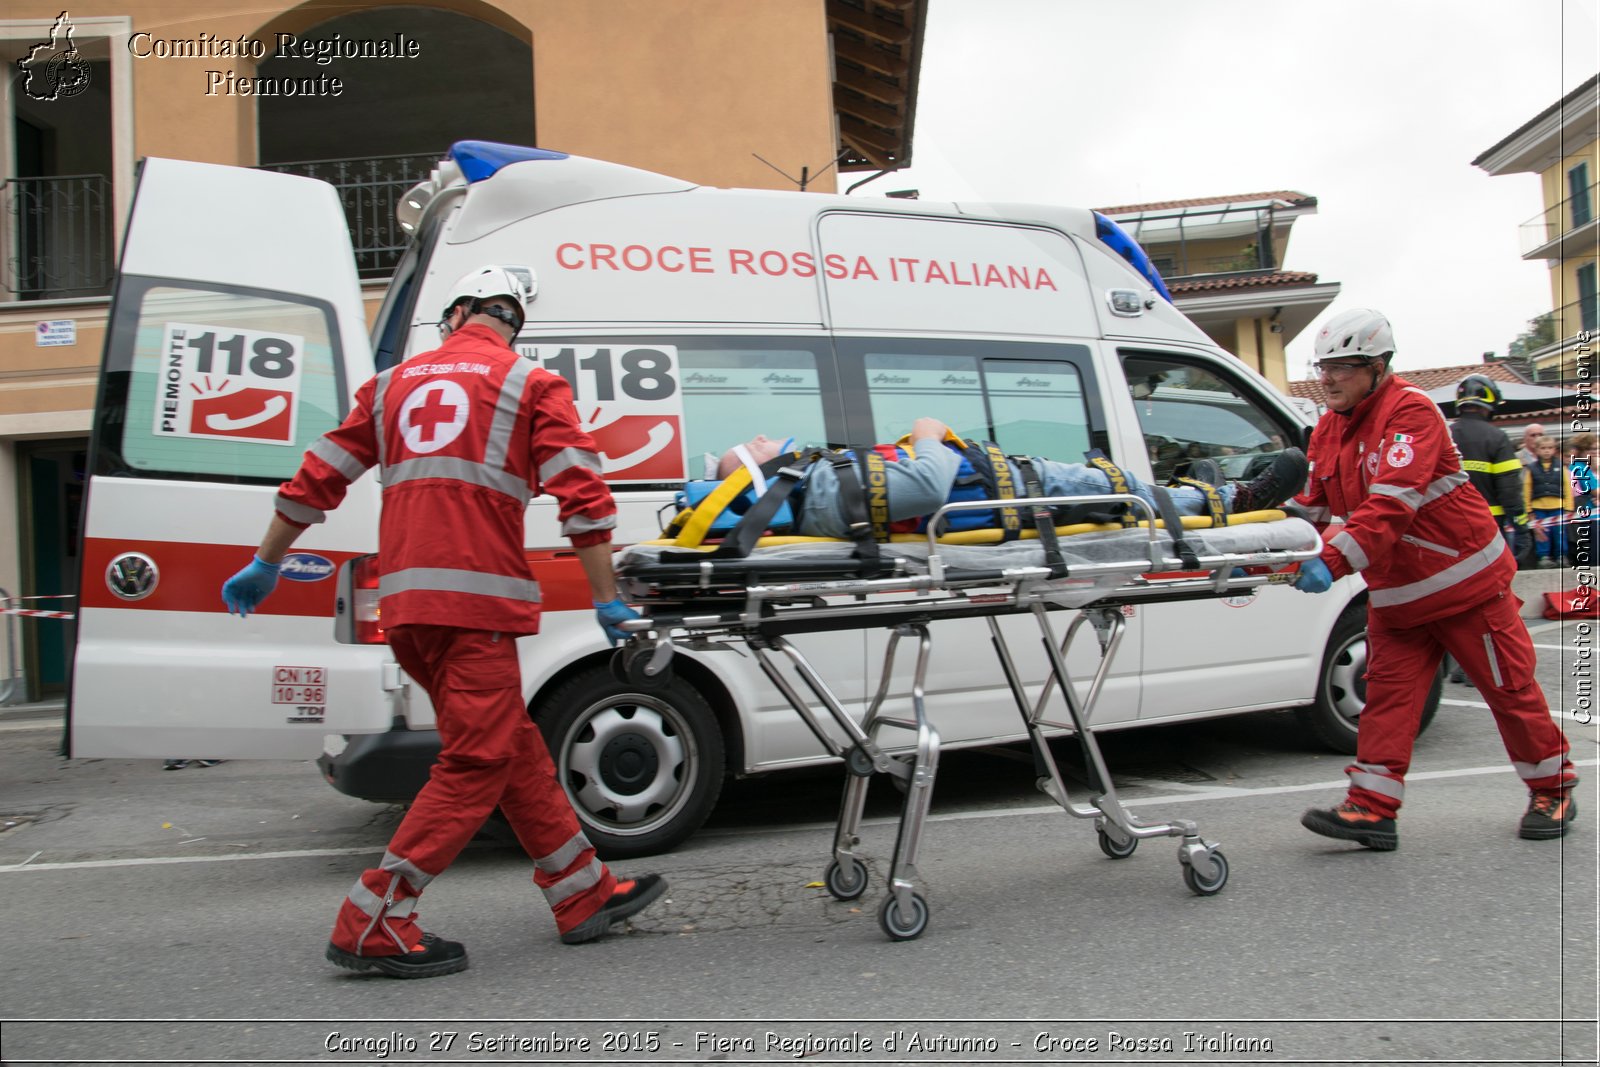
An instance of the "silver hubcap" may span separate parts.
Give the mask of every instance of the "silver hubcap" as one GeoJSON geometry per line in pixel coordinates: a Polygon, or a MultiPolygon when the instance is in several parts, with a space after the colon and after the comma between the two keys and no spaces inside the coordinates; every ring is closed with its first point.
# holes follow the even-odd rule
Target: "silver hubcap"
{"type": "Polygon", "coordinates": [[[1331,662],[1325,684],[1325,690],[1329,705],[1354,729],[1364,708],[1365,698],[1365,674],[1367,666],[1367,643],[1364,634],[1353,638],[1337,651],[1331,662]]]}
{"type": "Polygon", "coordinates": [[[565,739],[559,758],[559,771],[563,784],[586,819],[608,832],[623,835],[641,835],[671,820],[687,803],[698,751],[687,725],[673,706],[639,694],[626,701],[612,700],[597,703],[585,711],[565,739]]]}

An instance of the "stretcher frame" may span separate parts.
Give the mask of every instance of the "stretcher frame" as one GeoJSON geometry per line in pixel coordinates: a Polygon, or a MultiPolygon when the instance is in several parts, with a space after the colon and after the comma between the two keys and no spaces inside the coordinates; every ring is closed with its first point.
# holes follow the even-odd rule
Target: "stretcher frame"
{"type": "Polygon", "coordinates": [[[1111,493],[1085,496],[1021,498],[1010,503],[1022,509],[1120,503],[1145,514],[1148,534],[1144,559],[1019,567],[985,571],[957,570],[941,559],[940,520],[959,510],[993,510],[993,501],[947,503],[930,518],[927,530],[927,572],[874,577],[825,577],[826,564],[803,566],[800,561],[761,564],[737,558],[621,566],[618,575],[646,616],[621,625],[631,635],[612,663],[617,674],[645,687],[664,682],[675,647],[712,652],[741,642],[828,753],[845,761],[846,783],[823,886],[839,901],[857,900],[867,889],[868,870],[856,853],[870,777],[885,773],[904,794],[879,925],[892,941],[921,937],[930,917],[916,865],[939,759],[940,738],[926,711],[924,685],[933,642],[928,626],[939,619],[982,617],[1043,775],[1037,785],[1072,817],[1094,821],[1101,850],[1112,859],[1127,858],[1146,837],[1179,837],[1178,858],[1187,887],[1203,897],[1218,893],[1228,881],[1229,864],[1217,844],[1204,840],[1191,820],[1144,823],[1121,803],[1093,732],[1093,713],[1125,633],[1124,608],[1142,603],[1211,598],[1238,594],[1295,577],[1281,568],[1316,557],[1318,548],[1169,556],[1151,505],[1135,495],[1111,493]],[[891,631],[877,688],[860,723],[851,716],[814,666],[787,638],[798,633],[882,627],[891,631]],[[1032,614],[1049,658],[1050,672],[1032,697],[1024,686],[997,620],[1001,615],[1032,614]],[[1088,804],[1074,803],[1044,734],[1047,729],[1069,730],[1082,750],[1091,792],[1088,804]],[[882,714],[901,641],[916,639],[910,718],[882,714]],[[1067,663],[1068,651],[1086,621],[1096,633],[1101,658],[1080,702],[1067,663]],[[1059,579],[1121,575],[1126,581],[1089,603],[1070,608],[1051,595],[1059,579]],[[829,734],[797,686],[778,666],[780,653],[847,738],[843,743],[829,734]],[[769,573],[795,570],[798,579],[731,587],[739,573],[769,573]],[[1059,609],[1078,612],[1058,643],[1049,616],[1059,609]],[[1046,716],[1054,688],[1061,688],[1067,722],[1046,716]],[[888,746],[880,735],[889,730],[911,734],[909,742],[888,746]]]}

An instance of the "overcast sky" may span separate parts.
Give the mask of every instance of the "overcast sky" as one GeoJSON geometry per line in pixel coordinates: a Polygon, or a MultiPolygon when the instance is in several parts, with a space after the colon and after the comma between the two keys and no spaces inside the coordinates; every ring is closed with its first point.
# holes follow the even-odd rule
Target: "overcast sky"
{"type": "MultiPolygon", "coordinates": [[[[924,200],[1038,201],[1089,207],[1293,189],[1319,198],[1318,214],[1295,221],[1283,266],[1343,285],[1327,316],[1359,305],[1382,309],[1394,323],[1399,369],[1478,362],[1484,351],[1504,352],[1529,319],[1555,306],[1544,263],[1520,260],[1518,226],[1543,210],[1537,175],[1489,176],[1470,162],[1600,69],[1600,0],[1346,0],[1320,3],[1241,0],[930,0],[910,169],[878,179],[857,196],[915,187],[924,200]]],[[[1288,346],[1290,376],[1302,377],[1320,318],[1288,346]]],[[[843,175],[841,191],[862,175],[843,175]]]]}

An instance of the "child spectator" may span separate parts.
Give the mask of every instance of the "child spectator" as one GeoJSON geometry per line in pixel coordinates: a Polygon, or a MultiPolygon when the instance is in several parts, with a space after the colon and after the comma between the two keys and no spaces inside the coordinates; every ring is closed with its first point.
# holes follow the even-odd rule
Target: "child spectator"
{"type": "Polygon", "coordinates": [[[1573,507],[1572,484],[1565,465],[1558,457],[1555,439],[1545,434],[1533,442],[1534,459],[1525,465],[1524,496],[1534,538],[1539,567],[1560,567],[1566,549],[1565,527],[1573,507]]]}
{"type": "Polygon", "coordinates": [[[1593,467],[1596,434],[1586,432],[1575,435],[1568,443],[1568,471],[1573,497],[1574,511],[1569,527],[1569,561],[1575,566],[1593,566],[1597,558],[1597,539],[1600,535],[1600,517],[1595,513],[1597,478],[1593,467]]]}

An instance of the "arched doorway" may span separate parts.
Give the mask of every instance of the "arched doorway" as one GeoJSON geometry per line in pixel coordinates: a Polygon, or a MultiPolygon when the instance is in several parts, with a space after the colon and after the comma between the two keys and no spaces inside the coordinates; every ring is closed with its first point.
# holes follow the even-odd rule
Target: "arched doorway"
{"type": "MultiPolygon", "coordinates": [[[[395,222],[393,208],[399,195],[426,176],[452,142],[469,138],[530,145],[536,144],[531,44],[492,24],[457,12],[419,6],[392,6],[339,15],[294,32],[301,54],[278,53],[261,61],[258,74],[276,79],[339,78],[343,87],[339,95],[263,96],[257,98],[258,161],[261,167],[309,175],[334,183],[344,201],[360,269],[364,278],[388,275],[407,241],[395,222]],[[313,58],[320,42],[338,42],[334,53],[367,43],[403,41],[416,42],[416,58],[383,58],[324,54],[325,65],[313,58]]],[[[260,38],[277,43],[271,26],[260,38]]]]}

